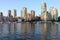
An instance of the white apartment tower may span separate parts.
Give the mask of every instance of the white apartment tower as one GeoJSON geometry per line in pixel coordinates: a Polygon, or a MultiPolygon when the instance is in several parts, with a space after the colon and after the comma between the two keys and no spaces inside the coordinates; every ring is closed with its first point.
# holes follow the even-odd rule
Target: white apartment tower
{"type": "Polygon", "coordinates": [[[55,19],[53,20],[58,20],[58,12],[56,8],[52,7],[50,7],[50,11],[52,19],[52,20],[55,19]]]}

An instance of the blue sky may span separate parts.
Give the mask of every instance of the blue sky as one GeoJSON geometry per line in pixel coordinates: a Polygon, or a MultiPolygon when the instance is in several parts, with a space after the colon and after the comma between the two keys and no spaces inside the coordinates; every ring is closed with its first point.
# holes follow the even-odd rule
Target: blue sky
{"type": "MultiPolygon", "coordinates": [[[[46,2],[47,7],[47,11],[49,11],[50,7],[54,6],[54,7],[58,9],[58,13],[59,15],[57,16],[60,16],[60,9],[59,11],[60,7],[60,0],[0,0],[0,12],[3,12],[4,16],[7,16],[8,15],[8,11],[9,9],[13,11],[15,8],[17,11],[17,16],[20,16],[21,15],[21,11],[20,13],[22,7],[27,7],[28,12],[31,10],[35,10],[36,15],[38,15],[38,16],[42,13],[40,12],[41,10],[41,2],[46,2]]],[[[12,12],[12,14],[13,14],[13,13],[12,12]]]]}

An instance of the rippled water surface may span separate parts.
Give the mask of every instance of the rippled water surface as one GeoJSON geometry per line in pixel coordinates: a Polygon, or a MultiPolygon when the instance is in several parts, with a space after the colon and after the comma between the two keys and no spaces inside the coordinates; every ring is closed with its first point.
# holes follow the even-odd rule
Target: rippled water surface
{"type": "Polygon", "coordinates": [[[60,40],[60,23],[54,22],[55,23],[49,22],[36,22],[32,23],[26,22],[22,22],[24,23],[0,23],[0,40],[60,40]]]}

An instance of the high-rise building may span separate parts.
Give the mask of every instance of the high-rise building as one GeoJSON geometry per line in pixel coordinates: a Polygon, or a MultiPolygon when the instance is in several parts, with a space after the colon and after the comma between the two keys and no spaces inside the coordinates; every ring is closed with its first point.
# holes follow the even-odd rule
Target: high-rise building
{"type": "Polygon", "coordinates": [[[14,18],[17,16],[16,11],[16,9],[14,9],[14,18]]]}
{"type": "Polygon", "coordinates": [[[43,2],[41,4],[41,13],[46,12],[47,8],[46,10],[46,4],[47,3],[43,2]]]}
{"type": "Polygon", "coordinates": [[[21,10],[21,16],[24,20],[24,17],[27,12],[27,8],[25,7],[24,6],[21,10]]]}
{"type": "Polygon", "coordinates": [[[43,2],[41,4],[41,20],[50,20],[50,16],[46,8],[46,4],[47,3],[43,2]]]}
{"type": "Polygon", "coordinates": [[[3,16],[3,14],[4,13],[0,12],[0,16],[3,16]]]}
{"type": "Polygon", "coordinates": [[[11,17],[11,10],[8,10],[8,17],[11,17]]]}
{"type": "Polygon", "coordinates": [[[53,20],[58,20],[58,12],[56,8],[52,7],[50,7],[50,11],[52,19],[53,20]]]}
{"type": "Polygon", "coordinates": [[[35,18],[35,12],[36,11],[32,10],[30,12],[33,18],[34,16],[35,18]]]}

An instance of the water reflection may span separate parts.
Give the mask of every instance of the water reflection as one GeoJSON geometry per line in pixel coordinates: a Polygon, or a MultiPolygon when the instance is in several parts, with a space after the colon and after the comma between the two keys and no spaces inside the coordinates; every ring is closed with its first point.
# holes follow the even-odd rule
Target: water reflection
{"type": "Polygon", "coordinates": [[[24,40],[29,40],[27,39],[32,40],[33,38],[34,30],[35,28],[33,24],[31,23],[25,22],[27,23],[22,23],[21,27],[22,26],[21,28],[22,30],[21,29],[22,37],[24,40]]]}
{"type": "Polygon", "coordinates": [[[59,40],[60,38],[59,34],[60,36],[60,26],[59,28],[60,24],[58,23],[46,22],[48,23],[42,22],[32,23],[26,22],[18,23],[14,22],[16,23],[0,23],[0,40],[59,40]]]}

